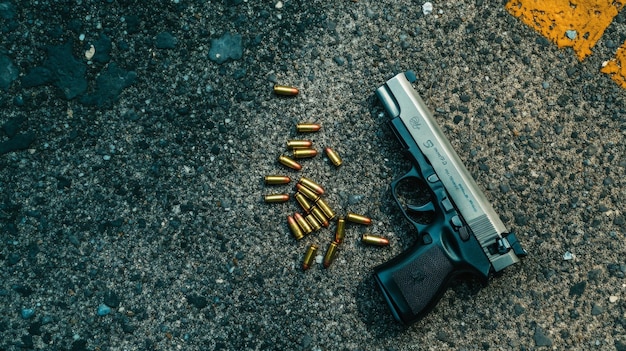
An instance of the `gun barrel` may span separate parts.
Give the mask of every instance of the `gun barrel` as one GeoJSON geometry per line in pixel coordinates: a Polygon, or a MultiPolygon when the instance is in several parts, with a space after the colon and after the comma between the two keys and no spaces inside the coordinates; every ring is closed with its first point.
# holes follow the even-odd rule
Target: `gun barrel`
{"type": "Polygon", "coordinates": [[[450,143],[437,124],[431,112],[402,72],[385,83],[375,91],[391,118],[400,118],[410,135],[418,146],[423,155],[427,158],[436,174],[469,227],[482,247],[494,270],[499,271],[520,260],[512,250],[503,254],[490,252],[489,247],[502,241],[502,235],[509,232],[454,150],[450,143]]]}

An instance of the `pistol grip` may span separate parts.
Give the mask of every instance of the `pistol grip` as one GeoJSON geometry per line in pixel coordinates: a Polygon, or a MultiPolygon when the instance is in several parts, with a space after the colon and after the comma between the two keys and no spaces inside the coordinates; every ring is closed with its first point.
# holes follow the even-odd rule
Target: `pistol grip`
{"type": "Polygon", "coordinates": [[[429,233],[424,233],[427,239],[387,262],[374,268],[374,276],[386,299],[395,318],[405,324],[410,324],[420,319],[432,309],[440,299],[455,276],[460,274],[469,273],[478,277],[485,283],[488,275],[480,272],[480,267],[473,266],[463,257],[458,255],[450,245],[456,245],[450,241],[447,231],[444,227],[442,235],[433,237],[429,233]]]}

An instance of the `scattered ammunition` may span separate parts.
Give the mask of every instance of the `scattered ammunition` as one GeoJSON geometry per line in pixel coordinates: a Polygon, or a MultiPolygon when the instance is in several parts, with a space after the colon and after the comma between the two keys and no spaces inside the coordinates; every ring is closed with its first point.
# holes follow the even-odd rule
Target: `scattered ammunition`
{"type": "Polygon", "coordinates": [[[306,235],[310,234],[313,230],[306,219],[299,213],[294,213],[294,218],[304,233],[306,235]]]}
{"type": "Polygon", "coordinates": [[[306,158],[311,158],[316,156],[318,152],[314,149],[294,149],[292,153],[293,157],[297,159],[306,158]]]}
{"type": "Polygon", "coordinates": [[[301,177],[299,181],[299,183],[307,187],[315,192],[319,195],[321,195],[324,193],[324,189],[318,184],[311,180],[305,177],[301,177]]]}
{"type": "Polygon", "coordinates": [[[291,180],[291,178],[287,176],[273,175],[268,175],[264,177],[265,183],[265,184],[269,185],[288,184],[291,180]]]}
{"type": "Polygon", "coordinates": [[[304,217],[309,224],[313,230],[313,231],[317,231],[321,229],[321,224],[313,214],[310,214],[304,217]]]}
{"type": "Polygon", "coordinates": [[[328,220],[320,208],[316,206],[314,206],[311,208],[311,212],[320,223],[322,226],[327,227],[329,226],[329,222],[328,220]]]}
{"type": "Polygon", "coordinates": [[[310,123],[298,123],[296,126],[297,132],[316,132],[320,130],[321,129],[321,125],[320,124],[310,123]]]}
{"type": "Polygon", "coordinates": [[[316,202],[317,207],[319,207],[327,218],[331,220],[335,218],[335,214],[328,204],[327,204],[325,200],[321,198],[319,198],[316,202]]]}
{"type": "Polygon", "coordinates": [[[271,194],[269,195],[265,195],[264,198],[265,202],[270,203],[280,203],[288,201],[290,197],[289,194],[271,194]]]}
{"type": "Polygon", "coordinates": [[[345,218],[347,221],[360,224],[369,225],[371,224],[371,219],[365,216],[353,213],[348,213],[345,218]]]}
{"type": "Polygon", "coordinates": [[[314,192],[314,191],[303,185],[297,182],[296,186],[296,190],[306,196],[306,197],[314,202],[318,201],[319,198],[320,200],[320,196],[314,192]]]}
{"type": "Polygon", "coordinates": [[[312,146],[312,141],[310,140],[288,140],[286,144],[287,148],[290,149],[310,149],[312,146]]]}
{"type": "Polygon", "coordinates": [[[273,90],[276,95],[291,96],[295,96],[299,94],[299,92],[298,88],[290,86],[278,85],[274,85],[273,90]]]}
{"type": "Polygon", "coordinates": [[[338,247],[338,243],[335,242],[331,242],[328,248],[323,260],[323,264],[325,268],[328,268],[333,261],[334,261],[337,251],[338,247]]]}
{"type": "Polygon", "coordinates": [[[325,151],[327,156],[334,165],[338,167],[339,166],[342,164],[342,161],[338,153],[332,149],[328,147],[324,149],[326,150],[325,151]]]}
{"type": "Polygon", "coordinates": [[[308,270],[311,266],[315,257],[315,255],[318,249],[318,246],[314,244],[311,244],[308,248],[305,254],[303,261],[303,270],[308,270]]]}
{"type": "Polygon", "coordinates": [[[293,196],[306,213],[308,213],[310,212],[313,205],[310,203],[304,195],[300,193],[297,193],[293,196]]]}
{"type": "Polygon", "coordinates": [[[302,166],[298,163],[292,159],[286,156],[282,155],[281,155],[278,160],[280,163],[286,166],[295,170],[301,170],[302,166]]]}
{"type": "Polygon", "coordinates": [[[292,216],[288,216],[288,224],[291,231],[294,237],[298,240],[302,239],[304,236],[302,230],[295,220],[292,216]]]}
{"type": "Polygon", "coordinates": [[[342,243],[345,236],[345,219],[343,218],[339,218],[337,222],[337,227],[335,233],[335,242],[340,243],[342,243]]]}
{"type": "Polygon", "coordinates": [[[377,246],[388,246],[390,241],[386,238],[374,235],[368,234],[363,234],[362,239],[361,241],[365,244],[377,246]]]}

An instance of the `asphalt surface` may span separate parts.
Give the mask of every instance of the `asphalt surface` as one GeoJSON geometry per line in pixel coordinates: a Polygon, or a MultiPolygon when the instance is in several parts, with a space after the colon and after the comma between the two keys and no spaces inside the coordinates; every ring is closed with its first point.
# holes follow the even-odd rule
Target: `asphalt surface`
{"type": "Polygon", "coordinates": [[[423,15],[420,2],[410,1],[89,1],[39,1],[0,1],[0,135],[0,226],[2,233],[0,248],[0,350],[626,350],[624,207],[626,196],[625,91],[599,70],[626,37],[624,18],[618,15],[582,63],[571,49],[559,49],[505,10],[503,1],[434,2],[434,13],[423,15]],[[411,169],[373,92],[391,76],[412,69],[418,78],[414,85],[433,112],[442,129],[508,228],[514,230],[529,255],[483,287],[473,281],[453,285],[428,317],[406,328],[393,319],[372,277],[372,269],[413,245],[418,237],[393,200],[389,183],[411,169]],[[352,211],[373,218],[372,226],[350,225],[334,263],[324,270],[319,256],[307,272],[300,269],[307,246],[317,244],[322,256],[334,233],[334,224],[297,241],[290,235],[286,219],[298,209],[297,203],[267,204],[261,198],[271,192],[293,193],[292,186],[264,186],[264,175],[306,176],[326,187],[325,199],[340,216],[352,211]],[[303,162],[299,173],[277,163],[290,138],[311,138],[319,152],[328,145],[339,152],[345,164],[336,169],[323,154],[303,162]],[[389,248],[365,247],[358,239],[365,231],[390,238],[389,248]],[[275,83],[299,87],[298,97],[278,97],[271,90],[275,83]],[[295,132],[296,122],[320,122],[322,130],[307,136],[295,132]]]}

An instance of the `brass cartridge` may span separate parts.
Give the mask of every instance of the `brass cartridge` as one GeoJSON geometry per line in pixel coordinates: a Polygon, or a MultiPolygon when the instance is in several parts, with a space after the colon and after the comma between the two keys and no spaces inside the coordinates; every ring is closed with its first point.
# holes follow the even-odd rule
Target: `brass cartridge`
{"type": "Polygon", "coordinates": [[[311,204],[303,194],[297,192],[294,196],[294,197],[299,204],[306,213],[308,213],[310,212],[313,205],[311,204]]]}
{"type": "Polygon", "coordinates": [[[297,192],[301,193],[310,200],[314,202],[318,201],[319,198],[320,200],[320,196],[314,192],[314,191],[303,185],[297,182],[296,187],[297,192]]]}
{"type": "Polygon", "coordinates": [[[288,184],[291,180],[291,178],[287,176],[275,175],[268,175],[264,177],[265,184],[269,185],[288,184]]]}
{"type": "Polygon", "coordinates": [[[318,249],[318,246],[314,244],[311,244],[308,248],[305,254],[303,261],[303,270],[308,270],[311,266],[315,257],[315,255],[318,249]]]}
{"type": "Polygon", "coordinates": [[[294,149],[292,152],[293,157],[297,159],[307,158],[311,158],[316,156],[318,152],[314,149],[294,149]]]}
{"type": "Polygon", "coordinates": [[[320,130],[321,129],[321,125],[320,124],[310,123],[297,123],[296,128],[297,132],[316,132],[320,130]]]}
{"type": "Polygon", "coordinates": [[[321,224],[313,214],[310,214],[304,217],[309,224],[313,230],[313,231],[317,231],[321,229],[321,224]]]}
{"type": "Polygon", "coordinates": [[[299,213],[294,213],[294,218],[304,233],[306,235],[310,234],[313,230],[306,219],[299,213]]]}
{"type": "Polygon", "coordinates": [[[388,246],[390,241],[386,238],[374,235],[368,234],[363,234],[362,239],[361,241],[365,244],[377,246],[388,246]]]}
{"type": "Polygon", "coordinates": [[[345,235],[345,219],[343,218],[339,218],[337,222],[337,227],[335,233],[335,242],[340,243],[342,243],[344,239],[345,235]]]}
{"type": "Polygon", "coordinates": [[[316,206],[314,206],[311,208],[311,212],[319,222],[322,226],[327,227],[329,226],[329,222],[325,215],[324,214],[321,209],[316,206]]]}
{"type": "Polygon", "coordinates": [[[353,213],[348,213],[345,218],[347,221],[360,224],[369,225],[371,224],[371,219],[365,216],[353,213]]]}
{"type": "Polygon", "coordinates": [[[292,216],[288,216],[288,223],[290,230],[294,237],[298,240],[302,239],[304,236],[302,229],[300,227],[292,216]]]}
{"type": "Polygon", "coordinates": [[[288,140],[286,144],[287,148],[290,149],[310,149],[312,146],[312,141],[310,140],[288,140]]]}
{"type": "Polygon", "coordinates": [[[325,268],[328,268],[334,260],[336,256],[337,250],[338,252],[338,243],[334,242],[331,242],[327,250],[323,260],[323,264],[325,268]]]}
{"type": "Polygon", "coordinates": [[[324,194],[324,190],[321,186],[310,179],[305,177],[301,177],[299,181],[299,183],[307,187],[315,192],[319,195],[320,195],[324,194]]]}
{"type": "Polygon", "coordinates": [[[280,163],[290,168],[298,171],[302,169],[302,167],[299,163],[292,159],[286,156],[282,155],[281,155],[278,160],[280,163]]]}
{"type": "Polygon", "coordinates": [[[264,195],[264,201],[267,203],[280,203],[288,201],[290,197],[289,194],[272,194],[268,195],[264,195]]]}
{"type": "Polygon", "coordinates": [[[278,85],[274,85],[273,90],[276,95],[291,96],[295,96],[299,94],[299,89],[295,87],[290,86],[278,85]]]}
{"type": "Polygon", "coordinates": [[[334,165],[338,167],[342,164],[342,161],[338,153],[332,149],[328,147],[324,149],[327,156],[334,165]]]}
{"type": "Polygon", "coordinates": [[[324,199],[320,198],[316,201],[317,208],[318,207],[319,207],[327,218],[330,220],[334,219],[336,215],[324,199]]]}

